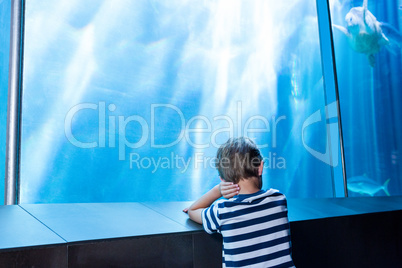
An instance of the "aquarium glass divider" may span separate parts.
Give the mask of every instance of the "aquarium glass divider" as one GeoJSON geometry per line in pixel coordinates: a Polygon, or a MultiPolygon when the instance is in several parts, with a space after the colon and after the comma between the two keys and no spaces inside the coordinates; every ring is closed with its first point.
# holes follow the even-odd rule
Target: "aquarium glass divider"
{"type": "Polygon", "coordinates": [[[324,87],[326,102],[326,114],[328,142],[328,148],[330,160],[330,164],[333,168],[332,173],[334,197],[348,197],[346,170],[345,162],[341,115],[339,99],[339,94],[335,61],[335,55],[333,39],[331,27],[331,20],[329,4],[328,0],[324,1],[316,0],[320,42],[321,56],[323,72],[324,87]],[[337,123],[330,123],[330,118],[337,118],[337,123]],[[340,158],[341,166],[339,164],[338,158],[340,158]]]}
{"type": "Polygon", "coordinates": [[[6,153],[5,178],[5,205],[12,205],[18,203],[18,185],[19,167],[20,145],[20,128],[22,97],[22,70],[23,54],[24,0],[12,0],[11,7],[11,18],[10,41],[9,66],[8,96],[7,119],[6,153]]]}

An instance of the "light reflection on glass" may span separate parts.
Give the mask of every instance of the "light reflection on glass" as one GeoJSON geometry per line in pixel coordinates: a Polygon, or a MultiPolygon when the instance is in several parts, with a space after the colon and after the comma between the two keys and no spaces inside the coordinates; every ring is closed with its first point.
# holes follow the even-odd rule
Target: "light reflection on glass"
{"type": "MultiPolygon", "coordinates": [[[[194,199],[219,181],[212,161],[218,146],[230,136],[248,135],[261,145],[267,164],[263,177],[266,188],[278,188],[290,197],[332,197],[331,167],[310,155],[303,147],[301,129],[303,122],[309,115],[325,106],[319,49],[318,28],[314,1],[161,1],[77,1],[27,1],[25,14],[24,93],[21,180],[21,203],[52,202],[165,201],[194,199]],[[66,132],[69,127],[76,140],[94,148],[78,148],[66,132]],[[196,166],[198,156],[202,156],[202,161],[196,166]],[[173,144],[165,148],[159,145],[173,144]]],[[[306,141],[319,151],[325,150],[326,132],[325,122],[309,128],[306,141]]]]}

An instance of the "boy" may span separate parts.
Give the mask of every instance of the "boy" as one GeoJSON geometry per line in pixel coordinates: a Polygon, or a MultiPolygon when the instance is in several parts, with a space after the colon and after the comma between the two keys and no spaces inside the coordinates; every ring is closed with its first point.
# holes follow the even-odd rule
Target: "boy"
{"type": "Polygon", "coordinates": [[[216,166],[218,170],[222,183],[213,188],[194,203],[187,209],[190,219],[203,225],[204,229],[208,233],[218,232],[222,234],[223,240],[223,267],[294,267],[291,254],[289,224],[287,214],[287,203],[284,195],[273,189],[262,191],[262,179],[263,163],[261,154],[255,143],[247,138],[241,137],[234,139],[230,139],[218,149],[216,166]],[[222,195],[230,200],[222,199],[216,202],[222,195]]]}

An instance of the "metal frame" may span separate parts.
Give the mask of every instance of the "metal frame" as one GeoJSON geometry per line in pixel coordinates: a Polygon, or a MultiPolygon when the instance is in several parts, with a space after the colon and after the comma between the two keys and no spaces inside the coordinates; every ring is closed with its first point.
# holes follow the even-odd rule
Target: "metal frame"
{"type": "MultiPolygon", "coordinates": [[[[346,167],[344,151],[344,147],[342,125],[338,86],[336,65],[335,62],[335,55],[330,11],[329,0],[316,0],[317,14],[319,27],[320,43],[322,63],[324,83],[326,101],[327,107],[331,103],[336,102],[338,121],[337,128],[339,139],[339,148],[332,148],[332,150],[336,150],[337,155],[340,150],[341,165],[341,171],[334,166],[333,177],[334,197],[348,197],[347,182],[346,167]],[[340,173],[342,173],[342,182],[340,179],[340,173]]],[[[330,129],[329,134],[329,139],[333,139],[334,133],[336,129],[330,129]]]]}
{"type": "Polygon", "coordinates": [[[18,190],[19,168],[20,146],[20,126],[21,114],[22,76],[23,34],[24,4],[24,0],[12,0],[11,7],[10,43],[9,64],[8,96],[7,119],[6,153],[5,180],[5,205],[18,204],[18,190]]]}

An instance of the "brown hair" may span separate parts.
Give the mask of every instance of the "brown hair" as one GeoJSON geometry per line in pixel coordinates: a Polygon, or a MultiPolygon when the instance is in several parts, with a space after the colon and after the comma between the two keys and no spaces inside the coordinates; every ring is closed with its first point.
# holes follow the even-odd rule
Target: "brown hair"
{"type": "Polygon", "coordinates": [[[250,139],[246,137],[240,137],[238,138],[231,138],[225,143],[221,145],[217,152],[217,156],[216,167],[218,169],[219,175],[222,179],[229,182],[238,183],[242,179],[247,179],[253,177],[259,177],[259,167],[261,163],[262,159],[261,153],[254,142],[250,139]]]}

